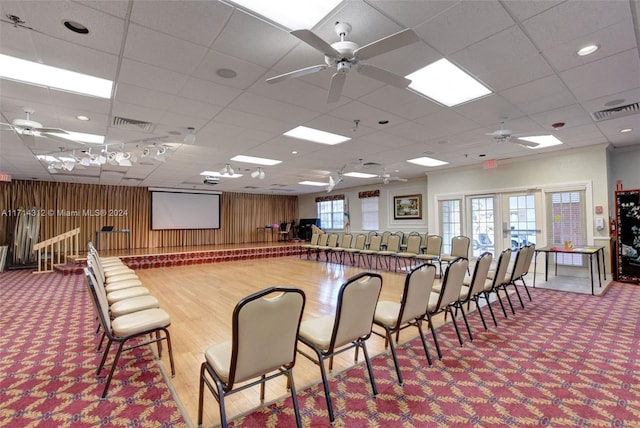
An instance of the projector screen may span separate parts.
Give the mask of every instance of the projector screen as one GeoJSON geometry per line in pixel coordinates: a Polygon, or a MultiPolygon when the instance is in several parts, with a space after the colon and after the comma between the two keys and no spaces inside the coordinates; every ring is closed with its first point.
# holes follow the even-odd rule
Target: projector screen
{"type": "Polygon", "coordinates": [[[189,193],[158,191],[151,191],[151,229],[155,230],[178,229],[220,229],[220,194],[200,193],[189,193]]]}

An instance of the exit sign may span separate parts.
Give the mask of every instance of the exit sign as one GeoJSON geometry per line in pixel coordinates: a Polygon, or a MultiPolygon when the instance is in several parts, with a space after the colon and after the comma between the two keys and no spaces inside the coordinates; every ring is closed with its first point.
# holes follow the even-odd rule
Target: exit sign
{"type": "Polygon", "coordinates": [[[10,174],[6,173],[0,173],[0,182],[9,182],[11,181],[11,177],[10,174]]]}

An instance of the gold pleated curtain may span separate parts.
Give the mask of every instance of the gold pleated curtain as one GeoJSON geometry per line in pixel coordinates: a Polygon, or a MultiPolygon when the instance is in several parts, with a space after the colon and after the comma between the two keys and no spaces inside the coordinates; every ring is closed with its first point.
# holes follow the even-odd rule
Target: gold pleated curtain
{"type": "MultiPolygon", "coordinates": [[[[150,230],[150,193],[147,188],[120,186],[14,180],[9,183],[0,183],[0,245],[9,243],[12,236],[17,212],[28,209],[34,215],[39,215],[41,222],[40,241],[50,238],[78,227],[81,231],[80,240],[81,244],[95,239],[95,232],[107,225],[113,225],[115,230],[130,229],[132,248],[151,248],[222,244],[248,243],[263,240],[264,236],[258,233],[258,228],[270,224],[288,222],[297,217],[298,201],[296,196],[234,193],[223,193],[221,199],[221,229],[169,230],[150,230]]],[[[110,238],[110,248],[126,248],[126,236],[122,234],[102,235],[101,240],[110,238]]]]}

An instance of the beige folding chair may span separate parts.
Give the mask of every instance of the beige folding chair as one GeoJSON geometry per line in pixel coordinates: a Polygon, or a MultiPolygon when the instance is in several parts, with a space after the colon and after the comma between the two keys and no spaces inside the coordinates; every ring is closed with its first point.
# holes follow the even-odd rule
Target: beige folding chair
{"type": "Polygon", "coordinates": [[[320,252],[324,252],[325,256],[325,262],[329,262],[331,252],[337,247],[338,243],[339,235],[336,233],[329,233],[328,238],[325,245],[318,245],[318,259],[320,252]]]}
{"type": "Polygon", "coordinates": [[[350,234],[343,234],[341,239],[339,241],[338,245],[333,249],[329,255],[334,254],[336,257],[336,262],[341,262],[339,263],[344,264],[344,254],[345,250],[350,249],[353,236],[350,234]]]}
{"type": "Polygon", "coordinates": [[[292,223],[288,222],[285,227],[284,229],[280,229],[279,234],[279,241],[288,241],[290,232],[291,230],[292,223]]]}
{"type": "MultiPolygon", "coordinates": [[[[438,355],[441,360],[442,356],[441,352],[432,320],[433,316],[439,313],[450,313],[452,318],[452,322],[456,331],[460,345],[464,345],[462,339],[456,320],[454,310],[459,304],[459,298],[465,275],[468,269],[468,259],[462,257],[458,257],[449,263],[445,272],[441,288],[439,293],[432,292],[429,301],[427,313],[428,322],[430,327],[438,355]]],[[[463,311],[463,317],[466,323],[466,316],[463,311]]]]}
{"type": "MultiPolygon", "coordinates": [[[[316,247],[318,245],[318,241],[320,236],[320,234],[314,233],[312,235],[309,243],[300,245],[301,250],[306,250],[307,258],[308,260],[310,257],[311,249],[316,247]]],[[[303,251],[300,252],[300,253],[300,259],[302,256],[303,251]]]]}
{"type": "Polygon", "coordinates": [[[407,244],[405,250],[397,253],[396,256],[398,260],[404,260],[404,268],[408,270],[412,263],[411,263],[416,257],[420,251],[421,239],[420,235],[416,234],[410,234],[407,239],[407,244]]]}
{"type": "Polygon", "coordinates": [[[440,272],[442,275],[442,263],[444,262],[449,263],[459,257],[468,258],[469,256],[470,238],[466,236],[457,236],[452,238],[451,247],[451,253],[449,254],[441,255],[440,260],[440,272]]]}
{"type": "Polygon", "coordinates": [[[393,234],[389,236],[387,243],[386,248],[377,252],[378,260],[382,257],[386,260],[387,269],[390,270],[392,258],[395,262],[394,271],[397,271],[397,255],[400,249],[400,236],[396,234],[393,234]]]}
{"type": "Polygon", "coordinates": [[[320,252],[322,248],[326,247],[328,242],[329,234],[326,233],[320,234],[317,243],[317,245],[309,247],[311,252],[315,252],[316,256],[316,260],[319,260],[320,256],[320,252]]]}
{"type": "Polygon", "coordinates": [[[332,424],[335,418],[331,399],[328,380],[324,360],[329,359],[329,370],[332,370],[333,356],[353,348],[356,349],[355,360],[357,361],[358,349],[362,348],[374,396],[378,394],[371,364],[366,346],[366,340],[370,337],[375,311],[382,285],[382,277],[378,274],[364,272],[348,279],[339,289],[335,315],[328,315],[302,322],[300,326],[299,340],[315,352],[315,357],[308,354],[298,349],[301,354],[320,366],[321,373],[329,417],[332,424]]]}
{"type": "Polygon", "coordinates": [[[494,272],[489,271],[482,295],[486,301],[492,316],[496,328],[498,325],[490,303],[490,294],[495,293],[498,301],[502,309],[505,318],[507,318],[507,313],[504,305],[500,297],[499,292],[500,287],[505,280],[506,275],[511,257],[512,251],[509,247],[508,249],[503,250],[498,258],[496,269],[494,272]]]}
{"type": "Polygon", "coordinates": [[[232,340],[210,346],[205,350],[205,360],[201,365],[199,382],[198,425],[202,426],[203,412],[204,388],[205,384],[218,402],[222,428],[227,426],[225,403],[226,396],[260,384],[260,400],[264,403],[266,382],[282,375],[286,376],[293,403],[297,426],[302,427],[292,370],[295,365],[298,333],[305,302],[305,295],[301,289],[281,287],[271,287],[243,298],[235,307],[232,320],[233,325],[232,340]],[[258,377],[260,379],[245,383],[258,377]]]}
{"type": "Polygon", "coordinates": [[[416,256],[416,260],[427,261],[432,262],[439,261],[441,256],[442,242],[442,237],[438,235],[428,235],[425,240],[426,242],[424,247],[421,253],[416,256]]]}
{"type": "Polygon", "coordinates": [[[161,358],[162,353],[161,342],[166,340],[168,351],[172,377],[175,376],[175,370],[170,335],[168,329],[171,323],[171,319],[168,313],[159,308],[147,309],[118,317],[112,320],[109,311],[105,290],[92,282],[87,268],[85,268],[85,274],[91,297],[94,303],[101,326],[105,333],[108,341],[96,374],[99,375],[105,364],[112,343],[118,343],[118,348],[104,386],[102,398],[106,397],[109,387],[122,352],[150,344],[157,343],[158,357],[161,358]],[[125,348],[125,344],[135,338],[135,344],[125,348]]]}
{"type": "Polygon", "coordinates": [[[356,235],[353,247],[344,249],[344,253],[348,256],[351,264],[354,265],[355,263],[355,259],[356,255],[360,253],[361,251],[365,249],[367,235],[363,234],[356,235]]]}
{"type": "Polygon", "coordinates": [[[382,235],[374,235],[370,237],[369,247],[359,252],[359,257],[364,261],[364,257],[366,256],[368,260],[368,264],[370,269],[372,269],[372,260],[375,255],[376,259],[376,270],[378,267],[378,253],[381,249],[382,235]]]}
{"type": "MultiPolygon", "coordinates": [[[[467,310],[469,310],[471,301],[474,301],[483,324],[485,330],[488,330],[480,305],[479,298],[484,291],[485,284],[487,280],[487,276],[494,256],[489,252],[485,252],[477,259],[472,276],[469,280],[465,279],[461,290],[460,301],[462,304],[467,303],[467,310]]],[[[470,329],[468,331],[470,339],[473,340],[470,329]]]]}
{"type": "Polygon", "coordinates": [[[422,327],[436,274],[436,265],[426,263],[412,269],[406,277],[401,302],[379,301],[376,307],[374,318],[374,324],[382,327],[385,331],[384,335],[373,330],[373,333],[385,338],[385,347],[389,344],[395,366],[399,384],[403,385],[403,381],[392,336],[395,333],[397,342],[400,330],[413,326],[417,327],[429,365],[433,364],[429,354],[422,327]]]}

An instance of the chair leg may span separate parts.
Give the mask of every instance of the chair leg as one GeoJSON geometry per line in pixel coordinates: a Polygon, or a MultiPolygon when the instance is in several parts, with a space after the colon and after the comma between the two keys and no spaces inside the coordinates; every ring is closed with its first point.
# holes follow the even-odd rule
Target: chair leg
{"type": "Polygon", "coordinates": [[[423,320],[422,319],[416,321],[416,325],[418,329],[423,346],[425,353],[429,366],[433,365],[432,364],[432,361],[430,356],[425,338],[425,336],[421,326],[423,320]]]}
{"type": "Polygon", "coordinates": [[[368,353],[365,341],[360,341],[359,343],[362,348],[366,363],[371,383],[372,387],[373,395],[377,396],[378,393],[376,385],[372,367],[370,359],[368,353]]]}
{"type": "Polygon", "coordinates": [[[328,380],[326,370],[324,366],[324,361],[321,355],[316,351],[318,355],[321,374],[326,401],[327,405],[327,409],[329,417],[331,423],[333,423],[335,419],[331,400],[328,380]]]}
{"type": "Polygon", "coordinates": [[[456,318],[451,310],[451,307],[447,307],[446,311],[450,311],[452,316],[452,322],[454,326],[460,345],[461,346],[463,346],[463,340],[458,327],[457,325],[456,318]]]}
{"type": "Polygon", "coordinates": [[[437,338],[431,317],[431,316],[428,312],[427,315],[428,324],[430,328],[434,341],[439,359],[442,359],[442,355],[437,338]]]}
{"type": "Polygon", "coordinates": [[[287,370],[288,375],[287,376],[289,389],[291,394],[294,411],[296,419],[296,424],[297,428],[302,428],[301,414],[300,416],[299,405],[297,395],[293,379],[293,373],[291,368],[287,370]]]}
{"type": "Polygon", "coordinates": [[[203,418],[203,410],[204,388],[204,375],[206,362],[201,364],[199,383],[198,407],[197,420],[198,427],[202,426],[203,418]]]}
{"type": "Polygon", "coordinates": [[[484,316],[481,310],[479,298],[479,295],[477,295],[472,299],[475,301],[477,310],[479,314],[485,330],[486,332],[488,329],[484,316]]]}
{"type": "Polygon", "coordinates": [[[116,367],[123,349],[124,341],[120,342],[119,343],[118,349],[117,351],[113,362],[108,376],[105,382],[105,385],[101,398],[105,399],[104,398],[106,397],[109,386],[115,372],[116,367]]]}
{"type": "Polygon", "coordinates": [[[266,376],[264,373],[261,377],[262,382],[260,384],[260,402],[263,403],[264,403],[265,395],[265,380],[266,376]]]}
{"type": "Polygon", "coordinates": [[[485,291],[483,291],[482,294],[485,299],[494,323],[495,327],[498,327],[497,321],[495,315],[493,311],[492,306],[489,299],[489,293],[485,291]]]}
{"type": "Polygon", "coordinates": [[[508,292],[507,287],[509,285],[504,285],[503,291],[504,290],[510,307],[513,315],[515,315],[515,310],[514,308],[508,292]]]}
{"type": "Polygon", "coordinates": [[[462,314],[463,319],[467,329],[470,340],[471,341],[473,341],[473,337],[465,312],[461,304],[460,305],[460,310],[462,314]]]}
{"type": "Polygon", "coordinates": [[[399,385],[403,385],[403,381],[402,376],[400,370],[399,364],[396,353],[395,347],[393,343],[393,340],[391,336],[391,332],[389,328],[385,327],[385,343],[388,342],[390,346],[392,356],[396,370],[399,385]]]}
{"type": "Polygon", "coordinates": [[[511,283],[516,292],[516,294],[521,304],[522,309],[526,308],[525,307],[522,299],[517,286],[515,282],[515,281],[511,283]]]}
{"type": "Polygon", "coordinates": [[[523,285],[526,292],[528,296],[530,302],[531,300],[532,302],[532,298],[529,291],[525,281],[524,278],[520,278],[521,282],[522,280],[522,285],[523,285]]]}
{"type": "Polygon", "coordinates": [[[109,339],[106,346],[100,363],[97,369],[96,376],[99,376],[102,369],[103,368],[107,358],[110,348],[112,341],[109,339]]]}

